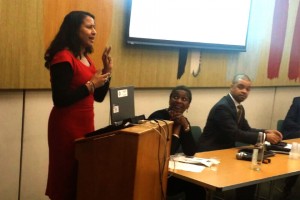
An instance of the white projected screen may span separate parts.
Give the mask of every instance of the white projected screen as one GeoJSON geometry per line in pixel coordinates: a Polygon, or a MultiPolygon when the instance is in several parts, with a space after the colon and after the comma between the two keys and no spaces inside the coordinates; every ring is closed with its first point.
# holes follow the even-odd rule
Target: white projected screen
{"type": "Polygon", "coordinates": [[[187,46],[199,48],[219,48],[223,49],[232,48],[236,50],[245,50],[247,38],[247,34],[250,10],[251,4],[251,0],[150,0],[132,0],[129,27],[128,43],[135,44],[141,44],[146,43],[156,45],[187,46]]]}

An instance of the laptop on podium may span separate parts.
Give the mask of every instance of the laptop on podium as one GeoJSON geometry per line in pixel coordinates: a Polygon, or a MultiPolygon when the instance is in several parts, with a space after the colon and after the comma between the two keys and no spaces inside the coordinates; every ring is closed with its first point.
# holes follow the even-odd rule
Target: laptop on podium
{"type": "Polygon", "coordinates": [[[145,115],[135,116],[134,92],[134,86],[125,86],[121,87],[113,87],[109,89],[110,103],[110,115],[111,125],[109,125],[103,128],[101,128],[93,132],[89,133],[88,133],[84,136],[88,137],[101,134],[110,132],[120,130],[127,127],[133,126],[133,124],[137,124],[139,119],[140,120],[145,119],[145,115]]]}
{"type": "Polygon", "coordinates": [[[117,126],[123,124],[124,120],[127,120],[135,117],[134,95],[134,86],[126,86],[122,87],[109,88],[110,94],[110,114],[111,124],[117,126]]]}

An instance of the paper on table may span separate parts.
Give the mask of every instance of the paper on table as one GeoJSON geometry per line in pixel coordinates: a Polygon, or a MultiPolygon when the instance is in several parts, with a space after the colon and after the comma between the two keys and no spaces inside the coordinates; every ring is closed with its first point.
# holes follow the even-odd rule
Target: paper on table
{"type": "MultiPolygon", "coordinates": [[[[283,148],[291,149],[292,144],[288,143],[282,142],[279,142],[279,147],[280,146],[285,147],[283,148]],[[284,145],[286,146],[282,145],[283,144],[286,144],[284,145]],[[282,143],[281,145],[280,143],[282,143]]],[[[267,141],[265,141],[265,144],[268,145],[266,146],[271,145],[271,143],[267,141]]],[[[277,145],[278,145],[278,144],[274,144],[277,145]]]]}
{"type": "Polygon", "coordinates": [[[271,143],[266,141],[265,143],[268,151],[269,150],[270,150],[275,153],[288,154],[291,150],[292,146],[293,145],[285,142],[280,142],[276,144],[271,144],[271,143]]]}
{"type": "Polygon", "coordinates": [[[283,148],[291,149],[292,145],[293,144],[288,144],[283,148]]]}
{"type": "Polygon", "coordinates": [[[195,172],[199,172],[204,171],[202,170],[206,168],[205,167],[200,165],[191,164],[180,162],[178,162],[171,160],[169,162],[169,169],[183,170],[186,171],[195,172]]]}
{"type": "Polygon", "coordinates": [[[218,164],[221,162],[215,159],[209,159],[194,157],[187,157],[183,155],[180,156],[176,156],[172,157],[172,160],[185,163],[195,164],[199,164],[209,167],[214,164],[218,164]]]}

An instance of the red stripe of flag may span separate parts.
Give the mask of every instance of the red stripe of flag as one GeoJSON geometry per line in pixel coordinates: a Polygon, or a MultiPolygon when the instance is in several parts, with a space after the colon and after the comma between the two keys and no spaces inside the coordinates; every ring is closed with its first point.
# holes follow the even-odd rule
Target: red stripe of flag
{"type": "Polygon", "coordinates": [[[288,13],[288,9],[289,1],[287,0],[276,0],[275,4],[272,29],[271,42],[269,55],[268,66],[268,78],[270,79],[277,78],[279,74],[279,70],[282,57],[283,50],[287,24],[288,13]]]}
{"type": "Polygon", "coordinates": [[[300,3],[298,6],[298,10],[296,20],[294,32],[293,37],[291,52],[290,56],[289,67],[288,76],[290,80],[300,78],[300,3]]]}

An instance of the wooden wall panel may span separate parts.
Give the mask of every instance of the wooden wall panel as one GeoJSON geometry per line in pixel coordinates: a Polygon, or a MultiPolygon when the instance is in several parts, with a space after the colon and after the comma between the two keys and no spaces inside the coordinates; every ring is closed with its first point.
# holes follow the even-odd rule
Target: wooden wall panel
{"type": "Polygon", "coordinates": [[[131,0],[115,0],[114,9],[114,18],[110,40],[114,48],[113,53],[115,61],[113,85],[134,85],[138,87],[172,87],[179,84],[185,84],[191,87],[228,87],[234,74],[239,73],[247,73],[253,81],[253,86],[288,86],[299,85],[298,81],[288,79],[287,75],[288,69],[290,43],[294,26],[293,20],[296,16],[297,10],[293,9],[300,1],[292,1],[290,7],[287,34],[285,41],[285,48],[280,68],[279,77],[271,80],[267,78],[267,70],[273,17],[274,1],[266,1],[252,0],[252,7],[248,38],[247,52],[229,52],[201,50],[201,69],[199,75],[195,77],[190,73],[191,69],[190,62],[197,58],[191,57],[192,52],[196,51],[200,52],[200,50],[189,49],[189,53],[185,72],[179,81],[177,78],[177,70],[179,49],[175,48],[170,49],[166,48],[141,46],[131,46],[125,43],[126,20],[128,17],[128,4],[131,0]]]}
{"type": "Polygon", "coordinates": [[[0,43],[1,52],[0,53],[0,71],[1,69],[0,78],[0,88],[38,88],[43,81],[47,76],[47,74],[41,66],[42,65],[41,58],[43,54],[42,37],[42,21],[41,17],[42,11],[42,1],[37,0],[23,1],[14,0],[10,1],[0,0],[0,43]]]}
{"type": "Polygon", "coordinates": [[[255,86],[292,86],[299,85],[299,80],[288,80],[289,58],[299,0],[290,1],[284,50],[278,78],[268,79],[267,71],[274,6],[275,1],[268,1],[252,0],[251,18],[249,28],[247,52],[239,53],[201,50],[201,69],[199,75],[195,77],[191,74],[191,66],[198,62],[199,56],[194,57],[196,51],[199,55],[200,50],[189,49],[187,64],[184,75],[178,80],[177,75],[179,49],[141,46],[131,46],[125,43],[125,32],[128,15],[128,7],[130,0],[67,0],[63,1],[55,0],[8,1],[0,0],[0,15],[1,19],[0,40],[0,60],[0,89],[34,89],[50,88],[49,73],[44,67],[43,54],[56,33],[65,15],[72,10],[86,10],[96,15],[97,37],[92,57],[98,68],[102,68],[101,56],[104,46],[111,45],[114,64],[112,86],[131,85],[141,88],[164,88],[182,84],[192,87],[228,87],[232,76],[237,73],[246,73],[251,77],[255,86]]]}

